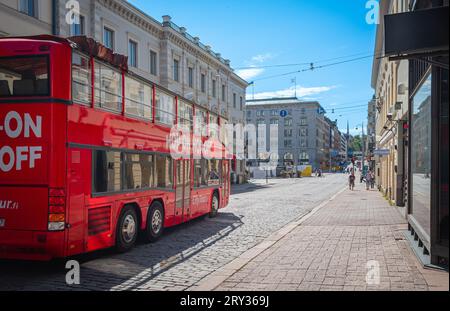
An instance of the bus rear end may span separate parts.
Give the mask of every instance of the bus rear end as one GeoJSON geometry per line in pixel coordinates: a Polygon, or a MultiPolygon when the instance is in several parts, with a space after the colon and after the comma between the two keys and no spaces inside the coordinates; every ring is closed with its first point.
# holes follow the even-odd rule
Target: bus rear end
{"type": "Polygon", "coordinates": [[[51,41],[35,39],[19,39],[6,38],[0,40],[0,258],[45,260],[55,257],[65,256],[66,203],[66,139],[67,107],[70,97],[70,47],[65,44],[51,41]]]}

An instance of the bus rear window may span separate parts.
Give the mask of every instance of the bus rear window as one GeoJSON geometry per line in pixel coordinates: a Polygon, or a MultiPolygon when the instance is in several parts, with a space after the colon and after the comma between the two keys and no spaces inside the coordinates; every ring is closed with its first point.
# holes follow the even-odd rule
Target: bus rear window
{"type": "Polygon", "coordinates": [[[49,84],[49,61],[47,56],[38,56],[22,57],[12,57],[0,58],[0,97],[48,96],[50,95],[49,84]]]}

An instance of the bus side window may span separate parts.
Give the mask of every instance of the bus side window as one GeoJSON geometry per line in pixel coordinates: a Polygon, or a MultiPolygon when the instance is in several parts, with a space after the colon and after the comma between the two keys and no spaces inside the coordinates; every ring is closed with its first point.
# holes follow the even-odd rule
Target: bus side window
{"type": "Polygon", "coordinates": [[[156,167],[155,171],[156,187],[160,188],[164,188],[171,189],[173,186],[173,162],[170,156],[160,155],[156,155],[155,165],[156,167]]]}
{"type": "Polygon", "coordinates": [[[89,58],[74,52],[72,58],[72,98],[74,102],[79,103],[85,105],[90,105],[91,101],[91,67],[90,63],[89,58]]]}
{"type": "Polygon", "coordinates": [[[136,79],[126,76],[125,81],[125,111],[127,114],[140,117],[150,121],[152,120],[152,105],[151,107],[152,90],[150,86],[136,79]]]}
{"type": "Polygon", "coordinates": [[[95,87],[95,103],[97,107],[99,107],[118,112],[121,112],[122,108],[122,77],[120,72],[108,66],[102,64],[96,61],[94,65],[95,71],[95,81],[94,79],[95,87]]]}
{"type": "Polygon", "coordinates": [[[121,191],[121,180],[120,176],[121,168],[121,152],[109,152],[102,150],[93,150],[93,193],[101,193],[117,191],[121,191]]]}
{"type": "Polygon", "coordinates": [[[122,182],[124,189],[125,190],[142,189],[146,189],[154,187],[154,155],[150,154],[138,153],[134,154],[128,153],[124,153],[124,179],[122,182]]]}

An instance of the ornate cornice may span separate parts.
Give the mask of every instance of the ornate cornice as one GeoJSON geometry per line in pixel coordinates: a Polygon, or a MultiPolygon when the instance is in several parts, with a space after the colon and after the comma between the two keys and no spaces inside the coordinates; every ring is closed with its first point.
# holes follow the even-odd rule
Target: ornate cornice
{"type": "Polygon", "coordinates": [[[209,54],[200,47],[186,38],[175,30],[169,27],[165,27],[160,23],[123,0],[95,0],[98,4],[118,15],[136,26],[161,40],[168,40],[191,54],[211,67],[218,68],[227,73],[234,82],[243,87],[247,87],[248,83],[244,80],[235,74],[231,68],[213,56],[209,54]]]}
{"type": "Polygon", "coordinates": [[[131,6],[127,5],[121,1],[111,0],[97,0],[99,4],[113,12],[139,28],[153,35],[158,38],[162,38],[162,26],[145,15],[137,10],[134,10],[131,6]]]}

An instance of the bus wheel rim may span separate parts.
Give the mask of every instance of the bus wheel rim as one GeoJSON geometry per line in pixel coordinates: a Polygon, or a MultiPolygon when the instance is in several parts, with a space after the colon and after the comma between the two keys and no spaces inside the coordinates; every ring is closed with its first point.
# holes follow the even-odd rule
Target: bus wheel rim
{"type": "Polygon", "coordinates": [[[213,196],[212,204],[212,208],[213,212],[216,212],[218,209],[218,200],[216,196],[213,196]]]}
{"type": "Polygon", "coordinates": [[[152,223],[152,229],[154,233],[158,233],[161,229],[162,223],[162,215],[160,211],[156,209],[152,216],[151,225],[152,223]]]}
{"type": "Polygon", "coordinates": [[[124,220],[122,227],[122,234],[124,241],[128,243],[132,241],[135,235],[136,231],[136,223],[134,217],[131,215],[127,215],[124,220]]]}

